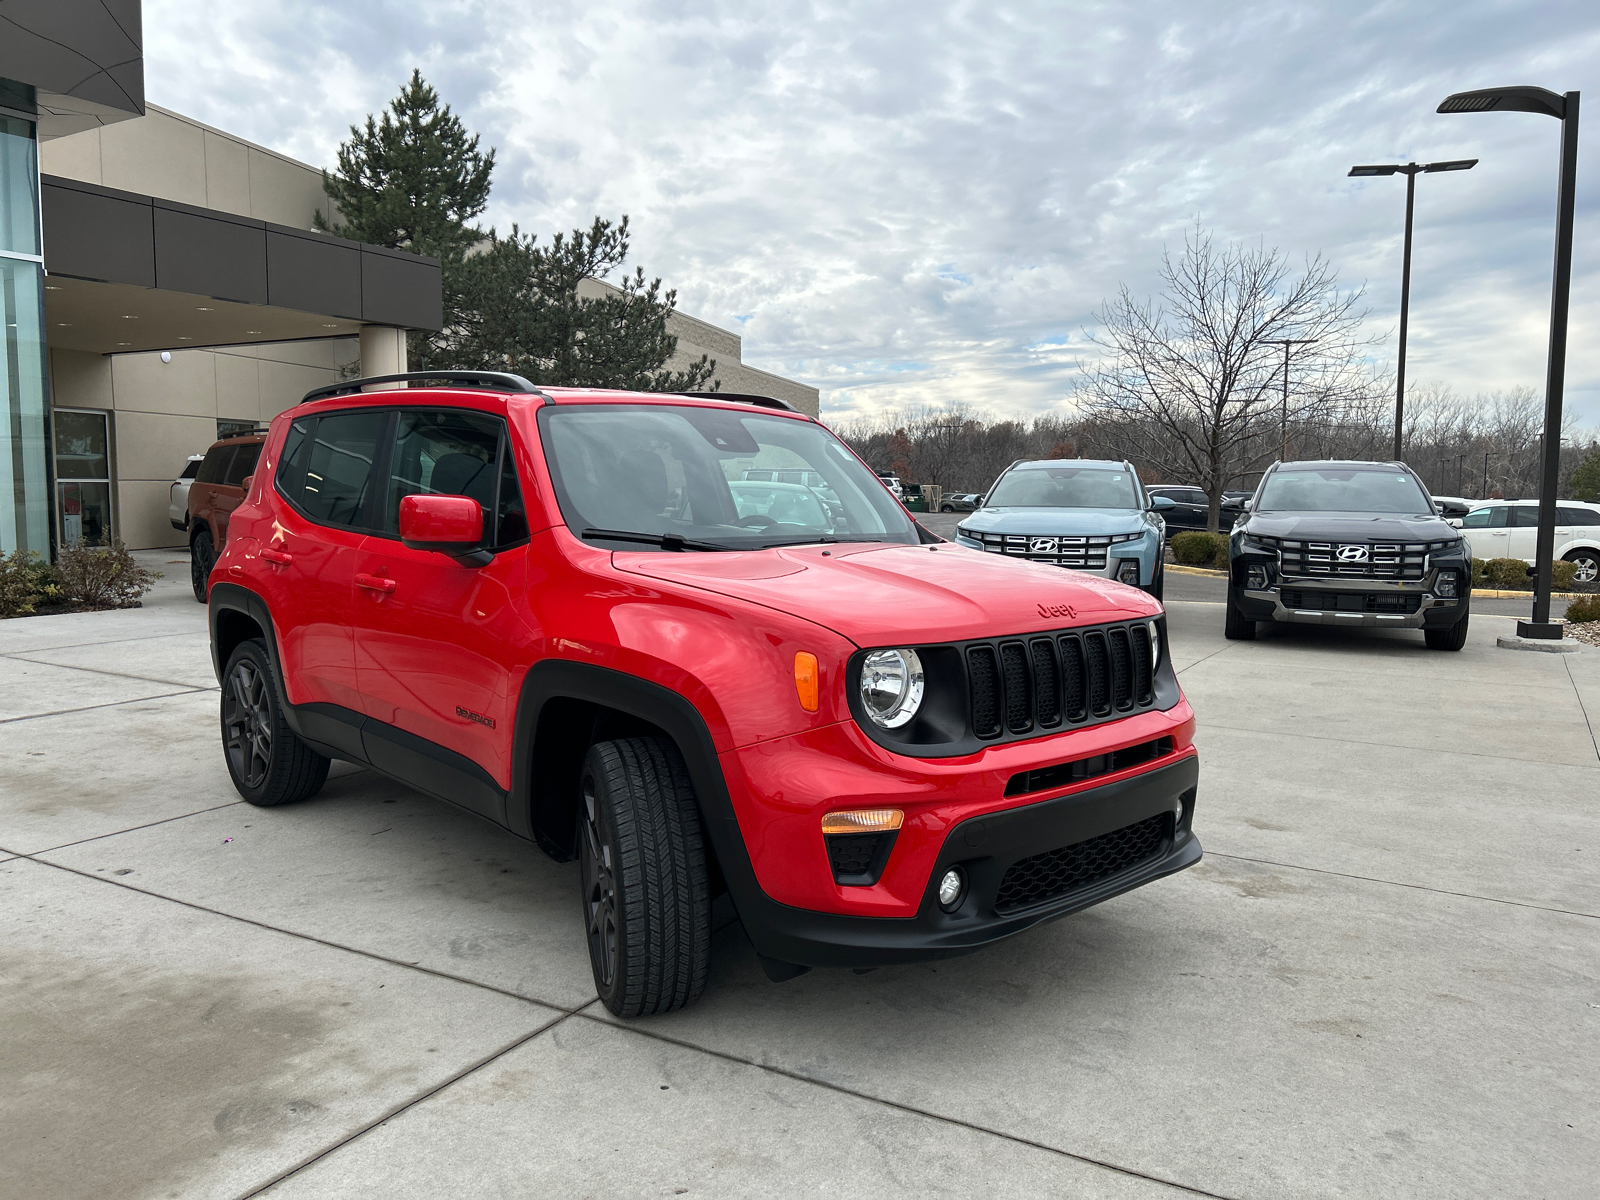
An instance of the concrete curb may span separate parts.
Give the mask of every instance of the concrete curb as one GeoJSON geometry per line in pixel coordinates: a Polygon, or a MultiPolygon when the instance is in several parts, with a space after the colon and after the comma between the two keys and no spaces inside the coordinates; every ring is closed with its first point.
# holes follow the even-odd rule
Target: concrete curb
{"type": "Polygon", "coordinates": [[[1561,654],[1578,654],[1581,643],[1574,639],[1562,639],[1558,640],[1548,639],[1526,638],[1513,635],[1497,636],[1497,644],[1499,648],[1561,654]]]}

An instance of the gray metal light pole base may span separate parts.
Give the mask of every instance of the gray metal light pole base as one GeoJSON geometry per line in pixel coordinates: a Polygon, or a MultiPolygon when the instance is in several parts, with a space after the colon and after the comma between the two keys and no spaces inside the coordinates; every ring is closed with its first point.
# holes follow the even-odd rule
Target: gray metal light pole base
{"type": "MultiPolygon", "coordinates": [[[[1547,637],[1499,636],[1496,643],[1499,648],[1561,654],[1579,653],[1581,643],[1573,639],[1552,640],[1547,637]]],[[[1519,632],[1525,623],[1518,622],[1519,632]]],[[[1559,631],[1561,626],[1553,626],[1559,631]]]]}
{"type": "Polygon", "coordinates": [[[1521,639],[1543,639],[1560,641],[1564,636],[1564,624],[1546,620],[1518,620],[1515,634],[1521,639]]]}

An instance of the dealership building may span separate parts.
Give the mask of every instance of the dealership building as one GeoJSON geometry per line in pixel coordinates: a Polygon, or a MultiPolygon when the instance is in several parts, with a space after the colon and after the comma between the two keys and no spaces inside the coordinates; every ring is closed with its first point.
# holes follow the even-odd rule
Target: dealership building
{"type": "MultiPolygon", "coordinates": [[[[64,541],[104,542],[115,535],[134,548],[185,544],[168,520],[168,490],[189,455],[201,453],[217,438],[265,422],[315,387],[344,378],[405,370],[405,332],[438,329],[442,321],[439,264],[432,259],[342,239],[311,229],[314,212],[334,217],[317,169],[144,101],[139,0],[10,0],[0,12],[0,300],[5,316],[0,371],[0,553],[22,548],[45,554],[64,541]]],[[[817,389],[742,365],[739,336],[683,314],[673,314],[668,328],[680,339],[673,366],[710,354],[724,390],[775,395],[816,415],[817,389]]]]}

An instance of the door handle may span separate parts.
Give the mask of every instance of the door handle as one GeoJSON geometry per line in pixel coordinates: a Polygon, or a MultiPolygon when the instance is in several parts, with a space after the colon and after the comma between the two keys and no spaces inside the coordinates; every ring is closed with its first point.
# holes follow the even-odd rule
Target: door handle
{"type": "Polygon", "coordinates": [[[260,557],[267,561],[281,565],[290,565],[293,561],[293,554],[268,546],[260,549],[260,557]]]}
{"type": "Polygon", "coordinates": [[[363,572],[355,575],[355,583],[360,587],[384,593],[392,593],[396,590],[397,584],[395,580],[363,572]]]}

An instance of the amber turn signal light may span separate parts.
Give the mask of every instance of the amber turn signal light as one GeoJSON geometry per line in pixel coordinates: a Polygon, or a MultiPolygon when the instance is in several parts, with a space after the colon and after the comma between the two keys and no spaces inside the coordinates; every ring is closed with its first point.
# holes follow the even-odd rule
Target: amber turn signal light
{"type": "Polygon", "coordinates": [[[819,705],[819,670],[816,656],[808,652],[797,652],[794,661],[794,677],[797,694],[802,708],[808,712],[817,712],[819,705]]]}
{"type": "Polygon", "coordinates": [[[896,831],[901,827],[903,822],[903,810],[890,808],[847,810],[828,813],[822,819],[822,833],[827,835],[896,831]]]}

